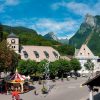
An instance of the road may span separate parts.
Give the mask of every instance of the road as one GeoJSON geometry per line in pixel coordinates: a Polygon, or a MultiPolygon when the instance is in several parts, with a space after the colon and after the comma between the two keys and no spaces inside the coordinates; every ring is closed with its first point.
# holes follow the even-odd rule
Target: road
{"type": "MultiPolygon", "coordinates": [[[[87,80],[84,78],[79,78],[76,80],[72,79],[69,81],[64,80],[64,82],[60,82],[62,81],[60,80],[54,83],[49,83],[55,85],[53,89],[51,89],[51,91],[47,94],[45,95],[41,93],[41,88],[42,86],[40,85],[35,84],[37,85],[35,85],[37,89],[38,93],[37,97],[35,94],[34,96],[34,90],[30,91],[31,92],[25,93],[20,95],[23,100],[87,100],[89,93],[88,88],[84,86],[84,87],[79,86],[87,80]]],[[[2,99],[0,99],[1,100],[11,100],[11,95],[5,95],[7,96],[1,95],[0,94],[0,98],[4,98],[2,99]]]]}

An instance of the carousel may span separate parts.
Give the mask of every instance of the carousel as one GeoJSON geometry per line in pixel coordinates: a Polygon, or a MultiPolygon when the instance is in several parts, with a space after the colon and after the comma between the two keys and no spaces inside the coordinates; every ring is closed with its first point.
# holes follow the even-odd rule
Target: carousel
{"type": "MultiPolygon", "coordinates": [[[[26,84],[25,78],[26,80],[25,76],[20,75],[17,70],[16,70],[15,74],[14,74],[7,79],[6,82],[6,91],[12,91],[16,89],[17,89],[18,92],[21,93],[25,92],[26,90],[25,86],[29,85],[27,84],[29,83],[26,84]]],[[[27,87],[27,89],[28,89],[28,88],[27,87]]]]}

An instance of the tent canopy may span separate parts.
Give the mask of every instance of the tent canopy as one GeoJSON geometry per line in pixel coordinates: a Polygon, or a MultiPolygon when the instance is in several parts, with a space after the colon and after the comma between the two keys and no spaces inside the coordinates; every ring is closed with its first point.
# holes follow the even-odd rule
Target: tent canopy
{"type": "Polygon", "coordinates": [[[10,77],[9,80],[9,81],[16,82],[20,82],[25,80],[26,78],[19,74],[17,70],[16,70],[15,74],[10,77]]]}

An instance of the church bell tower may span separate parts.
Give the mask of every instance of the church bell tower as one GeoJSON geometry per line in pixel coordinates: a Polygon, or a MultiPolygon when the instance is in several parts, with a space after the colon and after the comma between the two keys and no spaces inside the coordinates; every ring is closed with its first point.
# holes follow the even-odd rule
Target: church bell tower
{"type": "Polygon", "coordinates": [[[7,38],[7,43],[9,44],[11,49],[15,51],[17,53],[19,53],[19,38],[13,33],[11,33],[7,38]]]}

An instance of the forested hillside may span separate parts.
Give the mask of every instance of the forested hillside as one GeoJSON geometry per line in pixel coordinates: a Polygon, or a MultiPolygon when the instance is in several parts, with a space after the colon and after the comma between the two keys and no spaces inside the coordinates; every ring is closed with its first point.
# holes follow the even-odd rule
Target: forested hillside
{"type": "Polygon", "coordinates": [[[12,32],[18,36],[20,40],[20,45],[31,45],[46,46],[51,46],[57,50],[58,50],[58,52],[62,55],[74,55],[74,47],[73,46],[65,45],[62,44],[57,41],[53,40],[46,39],[41,35],[38,34],[35,30],[23,27],[11,27],[6,25],[2,25],[1,29],[1,31],[2,29],[1,34],[3,30],[3,39],[6,39],[8,35],[12,32]]]}

